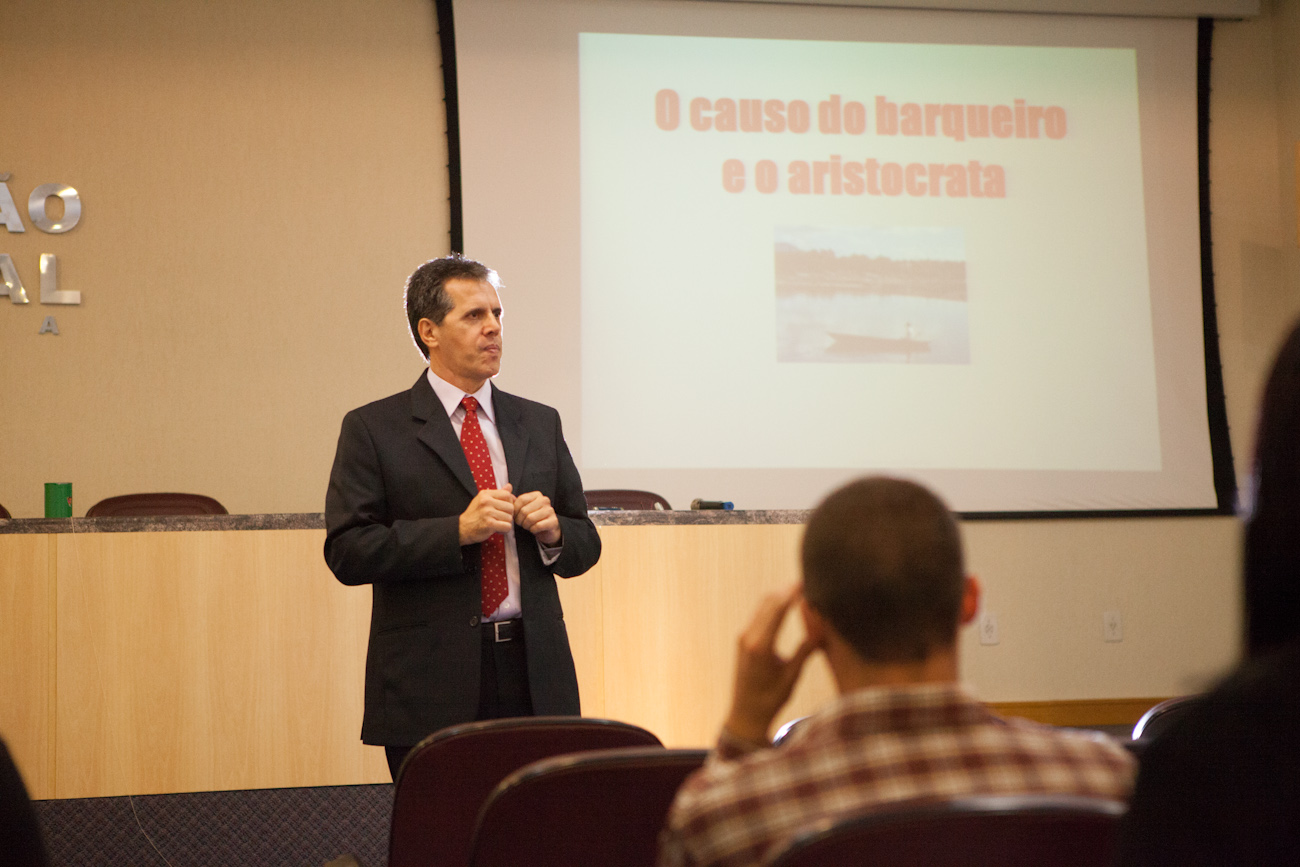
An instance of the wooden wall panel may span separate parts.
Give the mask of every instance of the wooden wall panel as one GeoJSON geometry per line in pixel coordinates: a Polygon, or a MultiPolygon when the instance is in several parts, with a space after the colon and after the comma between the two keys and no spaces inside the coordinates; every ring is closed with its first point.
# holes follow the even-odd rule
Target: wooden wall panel
{"type": "MultiPolygon", "coordinates": [[[[0,724],[36,798],[383,782],[389,779],[382,751],[358,742],[371,590],[340,586],[321,560],[322,530],[0,535],[0,724]]],[[[670,747],[711,745],[729,703],[736,640],[763,594],[786,588],[797,579],[797,548],[802,527],[793,525],[603,527],[604,556],[591,573],[559,582],[586,714],[634,722],[656,732],[670,747]]],[[[1006,712],[1056,723],[1078,725],[1131,723],[1154,699],[1101,698],[1002,703],[1006,712]]],[[[824,663],[815,656],[779,722],[814,711],[835,693],[824,663]]],[[[787,652],[799,641],[803,629],[794,617],[781,639],[787,652]]]]}
{"type": "MultiPolygon", "coordinates": [[[[586,716],[606,717],[604,642],[605,638],[603,626],[603,584],[605,573],[603,563],[599,563],[584,575],[569,579],[557,579],[558,586],[578,678],[582,713],[586,716]]],[[[602,539],[606,530],[602,528],[602,539]]]]}
{"type": "Polygon", "coordinates": [[[989,706],[996,712],[1005,716],[1020,717],[1050,725],[1067,727],[1134,726],[1148,709],[1173,696],[1115,699],[1071,700],[1032,702],[989,702],[989,706]]]}
{"type": "MultiPolygon", "coordinates": [[[[728,707],[736,640],[763,594],[788,587],[798,579],[797,547],[802,528],[794,525],[731,525],[719,526],[602,527],[606,545],[603,553],[606,716],[640,724],[659,735],[668,746],[699,746],[712,744],[728,707]]],[[[827,673],[818,660],[806,676],[783,718],[805,714],[832,695],[827,673]]],[[[796,622],[782,639],[791,645],[797,643],[802,627],[796,622]]]]}
{"type": "Polygon", "coordinates": [[[322,562],[320,531],[257,531],[59,535],[59,655],[57,796],[66,797],[387,781],[381,750],[363,747],[358,740],[369,602],[369,588],[347,588],[337,583],[322,562]]]}
{"type": "Polygon", "coordinates": [[[34,535],[0,535],[0,733],[19,767],[32,798],[48,798],[54,795],[54,743],[52,735],[54,682],[55,678],[53,588],[54,579],[50,556],[52,536],[34,535]]]}

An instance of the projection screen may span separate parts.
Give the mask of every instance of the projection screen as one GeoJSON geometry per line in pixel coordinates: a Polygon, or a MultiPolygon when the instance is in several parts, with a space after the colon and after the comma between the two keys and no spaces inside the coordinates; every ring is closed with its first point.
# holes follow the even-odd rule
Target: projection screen
{"type": "Polygon", "coordinates": [[[733,501],[739,509],[809,508],[832,487],[854,476],[880,472],[922,479],[965,514],[1216,509],[1207,404],[1198,211],[1196,21],[911,11],[735,3],[457,0],[453,7],[465,252],[501,272],[506,350],[499,387],[558,407],[587,488],[649,488],[682,509],[695,497],[733,501]]]}

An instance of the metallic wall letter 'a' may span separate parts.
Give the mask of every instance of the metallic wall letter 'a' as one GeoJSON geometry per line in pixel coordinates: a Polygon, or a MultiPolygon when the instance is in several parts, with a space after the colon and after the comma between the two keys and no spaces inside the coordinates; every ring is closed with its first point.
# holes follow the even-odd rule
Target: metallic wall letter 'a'
{"type": "Polygon", "coordinates": [[[26,304],[30,302],[28,296],[11,258],[8,254],[0,254],[0,295],[9,295],[13,304],[26,304]]]}
{"type": "Polygon", "coordinates": [[[47,183],[36,187],[30,195],[28,203],[28,213],[34,224],[43,231],[49,233],[64,233],[75,227],[80,218],[82,208],[79,195],[75,189],[65,184],[55,183],[47,183]],[[46,202],[50,196],[59,196],[64,202],[64,216],[60,221],[56,222],[48,218],[46,211],[46,202]]]}
{"type": "Polygon", "coordinates": [[[42,304],[55,304],[76,305],[81,303],[81,291],[58,290],[57,256],[52,254],[42,254],[40,260],[40,299],[42,304]]]}
{"type": "Polygon", "coordinates": [[[9,189],[8,184],[3,181],[8,179],[8,173],[0,177],[0,220],[10,233],[24,233],[25,229],[9,189]]]}

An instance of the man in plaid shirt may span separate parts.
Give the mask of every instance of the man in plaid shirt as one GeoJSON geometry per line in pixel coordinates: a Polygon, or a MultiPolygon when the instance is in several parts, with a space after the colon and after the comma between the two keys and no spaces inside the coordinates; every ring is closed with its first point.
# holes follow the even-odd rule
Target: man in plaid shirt
{"type": "Polygon", "coordinates": [[[815,511],[807,524],[802,547],[803,586],[766,598],[740,640],[732,706],[713,755],[680,789],[661,838],[659,867],[715,867],[764,863],[794,837],[819,821],[864,813],[883,805],[977,795],[1018,794],[1067,794],[1126,799],[1131,790],[1135,764],[1127,751],[1103,736],[1065,731],[995,715],[958,685],[957,628],[975,619],[980,585],[966,573],[955,518],[934,494],[914,483],[884,477],[859,480],[831,494],[815,511]],[[817,649],[827,657],[840,697],[801,724],[779,748],[771,746],[767,733],[778,711],[787,701],[806,659],[817,649]],[[807,636],[789,659],[776,653],[775,639],[788,612],[798,606],[807,636]]]}

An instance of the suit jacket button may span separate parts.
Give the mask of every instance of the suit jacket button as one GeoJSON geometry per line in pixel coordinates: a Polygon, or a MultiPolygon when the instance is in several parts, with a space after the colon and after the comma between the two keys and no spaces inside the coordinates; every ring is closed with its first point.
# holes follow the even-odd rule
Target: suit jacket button
{"type": "Polygon", "coordinates": [[[481,617],[479,615],[475,615],[470,618],[469,624],[471,627],[475,627],[479,626],[481,617]]]}

